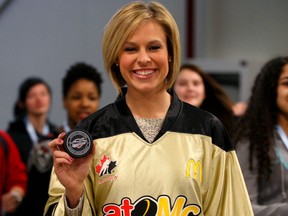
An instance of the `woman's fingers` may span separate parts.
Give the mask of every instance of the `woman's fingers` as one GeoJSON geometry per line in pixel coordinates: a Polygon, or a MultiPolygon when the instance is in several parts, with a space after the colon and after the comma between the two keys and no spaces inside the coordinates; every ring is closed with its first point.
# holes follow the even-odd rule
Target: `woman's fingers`
{"type": "Polygon", "coordinates": [[[64,139],[64,138],[66,134],[67,133],[63,132],[59,134],[58,137],[60,139],[64,139]]]}
{"type": "Polygon", "coordinates": [[[50,148],[52,152],[54,152],[58,150],[59,151],[63,150],[62,143],[63,145],[63,140],[58,138],[54,139],[49,143],[49,148],[50,148]]]}
{"type": "Polygon", "coordinates": [[[63,140],[66,134],[65,132],[61,133],[57,136],[59,137],[53,140],[49,143],[49,146],[52,152],[59,150],[57,151],[63,151],[63,149],[62,145],[64,142],[63,140]]]}
{"type": "Polygon", "coordinates": [[[64,151],[54,151],[53,155],[54,157],[54,164],[55,166],[59,165],[61,166],[63,164],[70,164],[68,165],[72,164],[72,163],[75,159],[73,158],[68,154],[64,151]]]}

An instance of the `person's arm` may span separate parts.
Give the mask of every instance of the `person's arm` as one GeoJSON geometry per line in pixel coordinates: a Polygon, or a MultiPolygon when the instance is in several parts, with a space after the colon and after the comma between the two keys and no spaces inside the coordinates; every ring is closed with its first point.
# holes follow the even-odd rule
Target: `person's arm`
{"type": "Polygon", "coordinates": [[[16,145],[12,139],[7,133],[1,132],[0,136],[1,135],[5,142],[5,145],[7,145],[7,175],[5,189],[8,192],[2,195],[2,203],[3,207],[6,212],[11,212],[15,211],[18,206],[21,202],[24,196],[25,196],[27,184],[27,177],[26,168],[24,164],[21,160],[21,158],[18,150],[16,145]]]}
{"type": "Polygon", "coordinates": [[[68,204],[68,202],[66,196],[64,198],[64,203],[66,215],[71,216],[80,216],[83,210],[84,200],[84,194],[80,197],[78,205],[74,208],[70,208],[68,204]]]}
{"type": "Polygon", "coordinates": [[[237,151],[236,149],[237,154],[245,180],[249,194],[255,216],[266,216],[277,215],[282,216],[287,215],[288,209],[288,204],[287,202],[283,203],[282,202],[270,204],[268,205],[260,205],[257,200],[258,198],[257,174],[256,170],[252,171],[250,171],[249,166],[249,142],[240,142],[237,146],[237,151]]]}
{"type": "Polygon", "coordinates": [[[12,189],[8,192],[2,195],[2,205],[3,209],[6,213],[10,213],[14,212],[22,201],[24,196],[25,196],[25,192],[24,192],[23,188],[15,186],[16,187],[10,188],[12,189]]]}
{"type": "Polygon", "coordinates": [[[47,216],[53,215],[62,216],[77,216],[96,215],[93,206],[93,195],[91,189],[93,186],[93,182],[90,182],[88,178],[86,180],[84,188],[90,188],[90,190],[86,192],[85,191],[81,197],[80,197],[78,205],[74,208],[71,208],[68,204],[67,200],[66,199],[65,190],[64,186],[60,183],[55,172],[53,167],[50,180],[49,191],[48,190],[49,197],[44,210],[44,215],[47,216]]]}
{"type": "Polygon", "coordinates": [[[89,204],[87,193],[92,195],[93,189],[93,184],[91,183],[85,186],[83,185],[86,178],[88,183],[90,181],[87,178],[89,171],[91,162],[94,156],[95,150],[95,146],[90,154],[83,158],[79,158],[75,159],[71,158],[67,153],[63,151],[62,145],[65,134],[60,134],[58,138],[51,141],[49,145],[53,153],[54,159],[54,165],[51,176],[49,190],[49,198],[45,208],[45,212],[44,215],[66,215],[68,211],[74,209],[80,215],[92,215],[91,204],[93,207],[94,203],[89,204]],[[81,204],[83,201],[83,209],[81,212],[81,204]]]}
{"type": "Polygon", "coordinates": [[[1,133],[1,134],[5,140],[8,145],[8,170],[7,183],[6,188],[8,192],[9,190],[10,192],[11,188],[18,186],[17,187],[22,189],[24,193],[25,191],[26,193],[27,182],[27,178],[26,167],[24,163],[22,161],[18,150],[16,145],[12,139],[9,135],[5,133],[1,133]]]}

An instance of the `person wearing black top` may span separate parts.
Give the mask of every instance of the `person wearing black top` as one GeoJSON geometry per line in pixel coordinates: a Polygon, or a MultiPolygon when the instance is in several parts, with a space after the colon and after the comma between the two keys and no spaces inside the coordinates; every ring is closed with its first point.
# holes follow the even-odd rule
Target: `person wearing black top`
{"type": "Polygon", "coordinates": [[[48,197],[48,189],[51,171],[53,164],[53,158],[50,150],[48,147],[48,142],[58,135],[57,127],[48,120],[48,114],[51,105],[52,93],[48,84],[43,79],[36,77],[29,77],[20,85],[18,98],[15,104],[14,111],[15,120],[9,123],[7,131],[16,143],[20,153],[22,161],[26,164],[28,177],[27,194],[17,211],[13,215],[28,215],[39,216],[43,214],[44,207],[48,197]]]}

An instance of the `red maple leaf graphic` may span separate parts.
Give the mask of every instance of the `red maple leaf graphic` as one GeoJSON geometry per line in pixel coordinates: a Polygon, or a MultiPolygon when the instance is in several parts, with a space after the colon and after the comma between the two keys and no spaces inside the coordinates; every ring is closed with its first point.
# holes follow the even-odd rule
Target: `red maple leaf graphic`
{"type": "Polygon", "coordinates": [[[95,167],[96,173],[99,175],[101,175],[101,171],[104,163],[108,160],[110,160],[110,158],[105,155],[104,155],[102,159],[101,159],[99,164],[95,167]]]}

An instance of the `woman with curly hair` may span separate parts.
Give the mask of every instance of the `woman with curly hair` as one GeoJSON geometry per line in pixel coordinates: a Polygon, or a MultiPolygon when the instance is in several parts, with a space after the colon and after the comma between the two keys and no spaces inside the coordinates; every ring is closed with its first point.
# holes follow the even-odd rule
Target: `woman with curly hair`
{"type": "Polygon", "coordinates": [[[288,200],[287,196],[288,190],[288,95],[288,57],[276,57],[267,62],[256,77],[246,112],[243,117],[239,120],[237,128],[235,132],[234,140],[237,145],[237,152],[252,203],[255,215],[287,215],[288,209],[288,200]]]}

